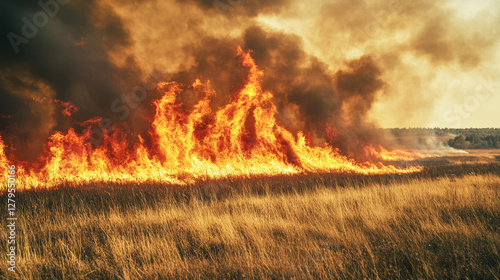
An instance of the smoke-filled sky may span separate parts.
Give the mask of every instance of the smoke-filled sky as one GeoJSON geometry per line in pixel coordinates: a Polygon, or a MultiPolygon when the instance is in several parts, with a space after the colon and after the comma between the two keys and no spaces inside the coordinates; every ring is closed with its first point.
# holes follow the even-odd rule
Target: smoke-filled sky
{"type": "MultiPolygon", "coordinates": [[[[116,12],[128,21],[133,22],[131,33],[136,40],[134,51],[138,59],[158,68],[175,67],[185,59],[175,51],[179,48],[196,45],[205,36],[241,38],[249,26],[258,26],[267,32],[279,32],[296,36],[303,51],[319,59],[332,73],[343,67],[346,59],[354,59],[366,55],[370,56],[382,71],[382,79],[386,85],[373,105],[369,115],[383,127],[419,126],[462,127],[498,127],[500,116],[495,110],[500,104],[500,72],[498,68],[500,60],[499,36],[500,30],[500,3],[496,1],[363,1],[359,0],[351,1],[250,1],[240,0],[220,16],[215,1],[199,1],[201,9],[186,8],[186,5],[152,2],[148,5],[122,5],[116,12]],[[153,14],[152,9],[163,12],[153,14]],[[165,56],[167,52],[175,57],[165,56]]],[[[250,46],[256,49],[263,46],[250,46]]],[[[286,48],[286,42],[281,47],[286,48]]]]}
{"type": "MultiPolygon", "coordinates": [[[[236,56],[236,48],[239,44],[246,51],[251,50],[258,65],[264,72],[263,86],[274,93],[279,119],[291,130],[315,129],[327,122],[333,123],[346,139],[361,139],[374,136],[370,131],[377,127],[499,127],[500,87],[500,2],[492,0],[470,1],[348,0],[331,1],[321,0],[304,1],[282,0],[156,0],[134,1],[102,0],[52,0],[22,1],[3,1],[0,5],[0,130],[13,132],[24,142],[47,138],[54,130],[66,129],[76,123],[96,117],[108,118],[114,123],[124,121],[133,129],[144,131],[151,109],[150,102],[161,95],[154,88],[155,81],[173,80],[188,84],[196,78],[210,81],[218,94],[213,107],[221,106],[243,82],[245,75],[236,56]],[[69,102],[79,109],[70,117],[60,112],[67,108],[63,102],[69,102]],[[129,99],[132,90],[136,99],[129,99]]],[[[193,97],[186,93],[183,102],[189,105],[193,97]]],[[[322,140],[328,135],[317,135],[322,140]]]]}

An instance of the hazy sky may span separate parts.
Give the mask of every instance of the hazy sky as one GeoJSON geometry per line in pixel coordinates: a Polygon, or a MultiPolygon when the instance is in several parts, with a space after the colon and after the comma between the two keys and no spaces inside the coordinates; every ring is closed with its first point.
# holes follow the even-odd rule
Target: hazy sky
{"type": "Polygon", "coordinates": [[[441,1],[437,3],[406,1],[335,1],[310,1],[306,4],[302,3],[289,16],[275,15],[258,17],[262,24],[298,34],[304,39],[310,52],[322,58],[333,68],[338,67],[341,59],[346,57],[353,58],[364,54],[368,54],[378,58],[382,67],[387,86],[375,104],[370,114],[382,127],[500,127],[500,121],[500,47],[497,39],[500,28],[500,2],[487,0],[477,1],[441,1]]]}
{"type": "Polygon", "coordinates": [[[180,18],[176,16],[170,19],[167,15],[187,12],[182,6],[156,3],[149,7],[142,7],[122,5],[117,9],[119,15],[137,24],[130,27],[132,36],[136,38],[135,55],[149,65],[161,63],[176,65],[164,51],[172,52],[172,45],[180,48],[202,32],[206,34],[240,37],[244,29],[256,23],[266,30],[298,35],[308,53],[321,59],[333,72],[342,67],[346,59],[355,59],[367,54],[375,59],[382,71],[386,86],[379,94],[369,116],[383,127],[499,127],[500,86],[500,50],[498,42],[500,35],[500,3],[496,1],[408,1],[404,0],[364,1],[360,0],[348,1],[269,1],[271,7],[262,8],[256,18],[246,17],[256,1],[241,0],[222,14],[212,13],[218,8],[210,1],[199,1],[206,3],[208,8],[201,11],[192,11],[180,18]],[[188,24],[200,20],[199,30],[191,31],[188,24]],[[152,41],[165,38],[164,44],[171,45],[163,49],[152,41]],[[169,12],[151,15],[150,7],[169,12]],[[178,25],[174,30],[158,30],[165,27],[178,25]],[[167,36],[180,36],[172,40],[167,36]]]}

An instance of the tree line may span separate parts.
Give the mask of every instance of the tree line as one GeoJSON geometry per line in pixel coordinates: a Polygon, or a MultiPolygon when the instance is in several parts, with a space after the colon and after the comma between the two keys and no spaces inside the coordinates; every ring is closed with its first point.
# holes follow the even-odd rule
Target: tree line
{"type": "Polygon", "coordinates": [[[466,136],[475,135],[482,137],[490,135],[500,135],[500,128],[391,128],[387,129],[390,133],[396,137],[415,136],[448,136],[452,135],[455,136],[462,135],[466,136]]]}
{"type": "Polygon", "coordinates": [[[450,136],[454,138],[448,140],[447,144],[451,147],[458,149],[500,149],[500,128],[462,128],[458,129],[452,128],[392,128],[387,130],[396,137],[407,137],[412,136],[416,137],[435,136],[450,136]]]}
{"type": "Polygon", "coordinates": [[[472,135],[464,135],[462,134],[457,136],[453,139],[448,139],[448,145],[454,148],[461,149],[496,149],[500,148],[500,135],[488,135],[484,136],[472,135]]]}

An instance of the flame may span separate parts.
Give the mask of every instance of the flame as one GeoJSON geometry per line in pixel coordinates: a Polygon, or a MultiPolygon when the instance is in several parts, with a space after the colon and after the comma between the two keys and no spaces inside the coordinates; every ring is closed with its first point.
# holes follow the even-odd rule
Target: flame
{"type": "MultiPolygon", "coordinates": [[[[231,102],[214,112],[209,105],[210,101],[216,94],[208,85],[197,80],[191,85],[194,91],[205,96],[193,108],[190,112],[185,112],[176,101],[182,91],[180,85],[174,82],[160,82],[157,87],[165,92],[163,97],[154,102],[156,110],[152,124],[151,133],[154,144],[148,148],[140,136],[136,136],[139,142],[132,146],[126,139],[124,129],[116,130],[110,134],[104,133],[102,144],[93,148],[89,141],[89,133],[81,135],[70,129],[65,133],[57,132],[51,136],[47,145],[47,154],[38,168],[22,169],[23,173],[19,175],[23,182],[21,188],[47,188],[64,184],[74,185],[93,183],[140,183],[155,182],[177,184],[188,184],[198,180],[265,175],[294,174],[309,172],[336,172],[366,174],[397,173],[409,173],[419,171],[421,167],[400,168],[380,163],[360,163],[341,155],[338,150],[330,146],[316,147],[309,145],[304,133],[293,134],[277,124],[275,117],[277,110],[272,101],[273,97],[271,92],[262,90],[260,82],[263,72],[258,69],[250,54],[237,49],[242,65],[250,70],[245,86],[235,94],[231,102]]],[[[418,158],[418,155],[398,151],[394,153],[381,148],[375,149],[371,146],[367,148],[371,155],[376,155],[383,160],[396,158],[408,160],[418,158]]],[[[0,163],[4,166],[3,143],[0,138],[0,163]]],[[[88,122],[97,122],[97,118],[88,122]]]]}
{"type": "Polygon", "coordinates": [[[419,159],[426,158],[433,156],[434,155],[429,155],[423,154],[416,152],[412,152],[401,150],[395,150],[389,151],[381,146],[379,145],[374,146],[373,144],[369,144],[364,147],[366,155],[373,157],[378,160],[385,161],[407,161],[419,159]]]}
{"type": "Polygon", "coordinates": [[[57,99],[54,99],[54,103],[55,103],[63,108],[64,109],[60,112],[64,115],[70,117],[71,115],[79,110],[79,108],[68,102],[64,102],[57,99]]]}
{"type": "Polygon", "coordinates": [[[4,148],[5,150],[5,146],[1,136],[0,137],[0,177],[2,180],[1,184],[0,182],[0,187],[1,185],[3,189],[4,187],[4,183],[7,177],[8,167],[8,161],[5,155],[4,148]]]}

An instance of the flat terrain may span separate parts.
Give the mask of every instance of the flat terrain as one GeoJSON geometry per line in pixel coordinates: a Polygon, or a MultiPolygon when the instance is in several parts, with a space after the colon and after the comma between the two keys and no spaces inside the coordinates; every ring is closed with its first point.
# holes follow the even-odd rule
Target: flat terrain
{"type": "MultiPolygon", "coordinates": [[[[18,195],[18,252],[17,273],[14,278],[6,269],[6,254],[2,253],[2,268],[0,278],[29,279],[335,279],[500,279],[500,163],[494,159],[464,163],[451,155],[422,161],[428,167],[419,174],[370,176],[331,174],[202,182],[188,187],[155,185],[103,186],[75,186],[46,191],[28,191],[18,195]]],[[[7,229],[3,226],[0,230],[0,251],[6,252],[7,229]]],[[[6,211],[1,211],[0,218],[6,220],[6,211]]]]}
{"type": "Polygon", "coordinates": [[[500,157],[500,150],[496,149],[495,150],[485,149],[469,149],[465,150],[462,150],[466,153],[459,152],[461,151],[451,153],[447,153],[444,155],[453,159],[457,160],[461,163],[478,162],[490,162],[496,160],[496,157],[500,157]]]}
{"type": "Polygon", "coordinates": [[[500,149],[468,149],[464,150],[452,149],[451,148],[446,150],[444,149],[436,151],[437,150],[418,150],[425,154],[435,154],[437,157],[427,158],[421,161],[419,161],[425,165],[433,165],[438,164],[444,166],[452,164],[476,164],[481,163],[485,164],[490,163],[500,162],[500,149]]]}

